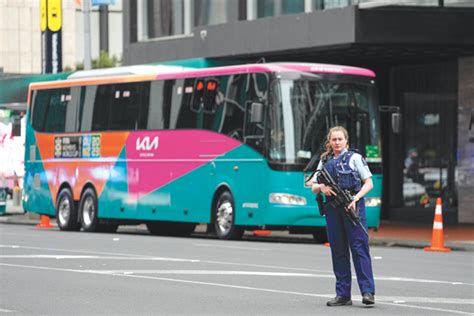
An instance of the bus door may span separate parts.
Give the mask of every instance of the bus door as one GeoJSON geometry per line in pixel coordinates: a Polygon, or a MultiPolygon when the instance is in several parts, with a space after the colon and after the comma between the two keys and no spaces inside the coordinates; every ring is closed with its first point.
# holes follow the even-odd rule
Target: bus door
{"type": "Polygon", "coordinates": [[[262,225],[264,219],[263,212],[265,193],[264,186],[264,161],[262,153],[263,152],[264,134],[265,123],[264,118],[265,107],[267,103],[267,90],[268,82],[266,74],[249,74],[237,81],[232,80],[234,84],[243,86],[236,87],[235,91],[245,91],[243,95],[238,93],[233,96],[239,104],[243,105],[243,116],[242,141],[247,146],[242,146],[241,155],[236,161],[235,173],[236,189],[235,204],[236,202],[236,224],[255,225],[262,225]]]}

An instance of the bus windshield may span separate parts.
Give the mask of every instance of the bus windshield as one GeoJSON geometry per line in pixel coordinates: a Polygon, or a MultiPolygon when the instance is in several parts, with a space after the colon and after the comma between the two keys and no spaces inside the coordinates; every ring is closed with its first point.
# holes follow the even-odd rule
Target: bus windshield
{"type": "Polygon", "coordinates": [[[369,162],[380,162],[380,139],[375,98],[375,83],[370,78],[342,77],[333,76],[329,79],[325,79],[324,75],[306,74],[293,75],[294,78],[282,78],[274,82],[273,86],[275,99],[273,111],[269,111],[269,123],[270,129],[268,153],[269,162],[275,165],[286,164],[304,166],[312,156],[321,154],[324,150],[326,133],[330,127],[338,125],[344,126],[348,130],[349,136],[349,146],[360,150],[362,154],[367,156],[369,162]]]}

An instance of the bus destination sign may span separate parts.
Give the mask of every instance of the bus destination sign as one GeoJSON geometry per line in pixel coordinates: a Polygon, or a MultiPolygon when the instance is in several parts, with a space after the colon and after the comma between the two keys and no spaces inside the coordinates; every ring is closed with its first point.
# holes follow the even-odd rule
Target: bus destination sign
{"type": "Polygon", "coordinates": [[[83,135],[81,136],[59,136],[55,137],[54,158],[100,158],[100,135],[83,135]]]}

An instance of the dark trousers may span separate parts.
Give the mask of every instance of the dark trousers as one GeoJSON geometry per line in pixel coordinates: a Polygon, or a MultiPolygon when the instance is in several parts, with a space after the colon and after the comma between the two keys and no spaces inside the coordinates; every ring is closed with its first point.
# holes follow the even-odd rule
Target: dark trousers
{"type": "MultiPolygon", "coordinates": [[[[350,253],[351,251],[358,283],[361,293],[371,293],[375,294],[375,288],[368,242],[368,237],[359,225],[354,226],[345,214],[343,208],[335,208],[329,203],[326,204],[326,217],[328,238],[330,245],[332,257],[333,269],[336,279],[336,296],[351,297],[351,286],[352,278],[351,274],[350,253]]],[[[364,201],[359,202],[361,222],[367,230],[364,201]]]]}

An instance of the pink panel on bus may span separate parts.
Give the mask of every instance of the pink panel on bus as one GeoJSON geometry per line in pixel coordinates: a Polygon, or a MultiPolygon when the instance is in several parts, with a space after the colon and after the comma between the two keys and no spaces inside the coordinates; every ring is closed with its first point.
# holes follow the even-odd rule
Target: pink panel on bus
{"type": "Polygon", "coordinates": [[[220,134],[201,130],[175,130],[171,131],[137,132],[131,132],[126,143],[126,150],[128,165],[128,176],[129,192],[131,196],[137,197],[147,194],[200,167],[212,160],[239,146],[241,143],[233,139],[220,134]]]}

